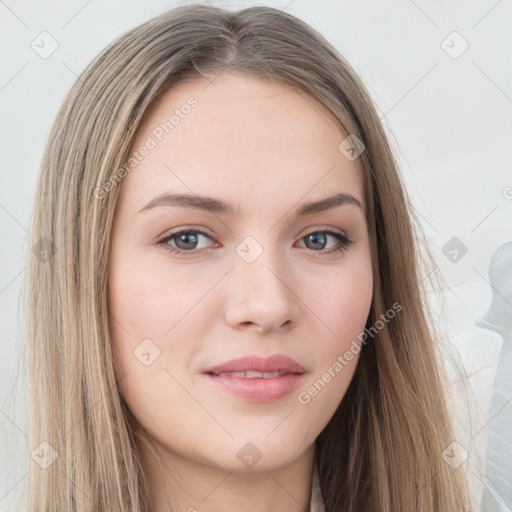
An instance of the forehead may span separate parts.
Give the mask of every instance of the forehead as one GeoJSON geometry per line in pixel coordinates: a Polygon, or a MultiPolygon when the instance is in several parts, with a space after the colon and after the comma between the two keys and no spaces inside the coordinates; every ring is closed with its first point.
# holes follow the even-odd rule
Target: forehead
{"type": "Polygon", "coordinates": [[[286,198],[296,201],[306,195],[315,198],[338,192],[346,192],[357,196],[362,201],[362,180],[357,162],[348,160],[339,150],[339,145],[346,137],[332,113],[323,105],[307,94],[287,85],[258,78],[235,75],[221,75],[210,81],[202,77],[179,83],[163,94],[146,113],[135,138],[130,154],[145,154],[134,166],[124,181],[122,194],[141,207],[143,201],[165,191],[202,194],[225,198],[231,202],[246,202],[272,199],[282,203],[286,198]]]}

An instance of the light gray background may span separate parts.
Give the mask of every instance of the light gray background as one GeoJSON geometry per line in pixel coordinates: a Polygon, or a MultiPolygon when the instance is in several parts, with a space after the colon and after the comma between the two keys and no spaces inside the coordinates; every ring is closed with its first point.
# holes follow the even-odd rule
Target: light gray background
{"type": "MultiPolygon", "coordinates": [[[[215,2],[210,4],[235,9],[255,4],[275,6],[304,19],[335,45],[353,66],[370,90],[400,159],[404,178],[441,272],[448,286],[445,305],[433,299],[449,339],[453,340],[467,368],[484,379],[473,385],[484,417],[492,389],[493,368],[501,343],[499,337],[486,336],[474,328],[472,323],[486,311],[492,294],[486,281],[489,259],[496,248],[511,239],[512,187],[511,163],[512,107],[511,38],[512,6],[510,0],[465,2],[395,0],[384,2],[278,0],[271,2],[215,2]],[[452,237],[456,236],[469,250],[457,263],[450,260],[441,249],[452,237]],[[465,44],[469,45],[465,52],[454,58],[465,44]]],[[[15,378],[19,364],[23,322],[18,300],[27,260],[29,220],[39,163],[49,130],[59,105],[78,74],[105,45],[128,29],[173,6],[191,2],[156,1],[26,1],[0,0],[0,85],[1,129],[0,234],[2,242],[0,273],[1,340],[0,375],[0,510],[10,510],[20,481],[25,477],[22,451],[27,439],[19,409],[23,406],[23,386],[15,378]],[[45,30],[58,42],[58,49],[45,60],[30,46],[45,30]]],[[[475,450],[484,454],[485,443],[475,450]]],[[[478,478],[474,484],[478,494],[478,478]]]]}

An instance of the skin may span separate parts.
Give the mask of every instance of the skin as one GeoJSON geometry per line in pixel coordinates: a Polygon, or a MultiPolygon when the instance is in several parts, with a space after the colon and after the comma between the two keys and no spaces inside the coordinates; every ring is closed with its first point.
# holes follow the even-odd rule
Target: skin
{"type": "Polygon", "coordinates": [[[211,83],[201,77],[175,86],[155,102],[140,126],[133,148],[140,148],[154,129],[192,96],[199,102],[123,180],[114,219],[109,286],[112,340],[121,394],[143,430],[147,442],[140,445],[154,510],[214,512],[275,510],[291,512],[309,510],[315,440],[331,418],[344,395],[356,368],[358,353],[307,404],[299,403],[298,393],[311,387],[346,352],[365,326],[372,300],[372,270],[363,198],[363,183],[357,161],[349,161],[337,148],[346,137],[330,112],[314,99],[286,85],[240,75],[221,75],[211,83]],[[244,355],[266,356],[283,353],[300,363],[307,371],[299,389],[274,402],[250,402],[225,391],[201,373],[208,368],[244,355]],[[179,206],[160,206],[139,212],[146,204],[164,192],[209,195],[240,207],[238,216],[179,206]],[[348,204],[299,217],[293,211],[302,204],[328,197],[337,192],[351,194],[362,205],[348,204]],[[165,244],[157,243],[172,231],[199,226],[208,232],[208,238],[198,233],[196,245],[176,237],[165,244]],[[250,264],[235,249],[250,235],[264,251],[250,264]],[[236,454],[250,441],[262,456],[251,468],[244,464],[236,454]],[[144,365],[133,353],[145,338],[152,342],[144,348],[152,364],[144,365]],[[333,252],[341,243],[324,228],[343,234],[353,242],[341,252],[333,252]],[[193,256],[171,254],[166,248],[199,251],[193,256]],[[316,245],[309,234],[321,231],[316,245]]]}

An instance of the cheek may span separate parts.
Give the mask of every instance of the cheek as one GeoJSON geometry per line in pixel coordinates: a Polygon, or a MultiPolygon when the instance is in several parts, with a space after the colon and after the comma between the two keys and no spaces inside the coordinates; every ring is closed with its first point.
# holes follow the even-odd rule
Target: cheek
{"type": "Polygon", "coordinates": [[[198,322],[192,323],[188,321],[195,306],[204,294],[204,285],[180,272],[171,272],[154,262],[150,264],[142,258],[132,258],[116,261],[109,277],[109,296],[110,326],[114,359],[119,376],[127,375],[121,382],[121,390],[126,399],[149,402],[154,401],[163,385],[168,385],[169,376],[164,370],[175,366],[178,360],[186,369],[191,359],[193,346],[183,342],[183,337],[197,338],[202,336],[200,330],[205,328],[198,322]],[[149,396],[151,388],[154,396],[149,396]],[[139,385],[144,382],[144,389],[139,385]]]}
{"type": "Polygon", "coordinates": [[[316,417],[316,428],[323,428],[331,418],[343,398],[355,372],[361,349],[361,334],[364,330],[371,306],[373,291],[373,280],[369,250],[347,259],[346,265],[338,267],[329,277],[316,281],[317,286],[308,288],[306,301],[313,305],[312,309],[318,316],[325,329],[315,339],[314,350],[317,361],[314,371],[298,392],[297,401],[303,408],[305,413],[316,417]]]}
{"type": "Polygon", "coordinates": [[[316,313],[324,327],[322,335],[319,339],[321,351],[330,356],[337,351],[343,349],[348,344],[364,329],[371,305],[373,293],[373,279],[370,258],[368,252],[360,255],[353,255],[346,265],[341,265],[330,274],[323,275],[321,280],[315,280],[314,285],[306,288],[306,302],[312,305],[311,309],[316,313]]]}
{"type": "Polygon", "coordinates": [[[204,285],[178,271],[172,272],[153,261],[150,265],[142,257],[138,259],[131,257],[119,262],[114,266],[109,278],[109,300],[112,349],[119,380],[119,390],[131,410],[143,426],[150,431],[166,425],[173,429],[184,429],[181,415],[169,414],[170,403],[174,411],[189,407],[186,394],[177,382],[183,381],[182,374],[187,372],[194,353],[194,345],[183,340],[201,338],[205,326],[197,322],[190,322],[196,304],[204,293],[204,285]],[[177,375],[175,381],[170,375],[177,375]]]}
{"type": "Polygon", "coordinates": [[[111,273],[109,280],[109,301],[111,314],[113,318],[113,330],[122,337],[126,337],[126,331],[137,337],[151,337],[160,338],[170,331],[198,302],[204,294],[205,284],[189,275],[182,272],[179,268],[173,269],[166,265],[162,265],[149,258],[141,258],[131,258],[120,262],[111,273]]]}

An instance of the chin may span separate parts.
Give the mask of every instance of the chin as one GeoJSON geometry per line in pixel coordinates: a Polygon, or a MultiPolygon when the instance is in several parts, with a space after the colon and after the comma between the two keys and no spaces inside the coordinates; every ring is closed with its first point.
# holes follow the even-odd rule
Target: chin
{"type": "Polygon", "coordinates": [[[218,443],[209,463],[222,469],[228,471],[248,473],[272,471],[291,463],[302,455],[309,445],[313,443],[313,438],[310,443],[305,443],[303,438],[286,435],[274,435],[275,432],[270,434],[252,435],[244,436],[244,439],[231,439],[228,444],[220,447],[218,443]],[[218,457],[221,451],[223,457],[218,457]]]}

